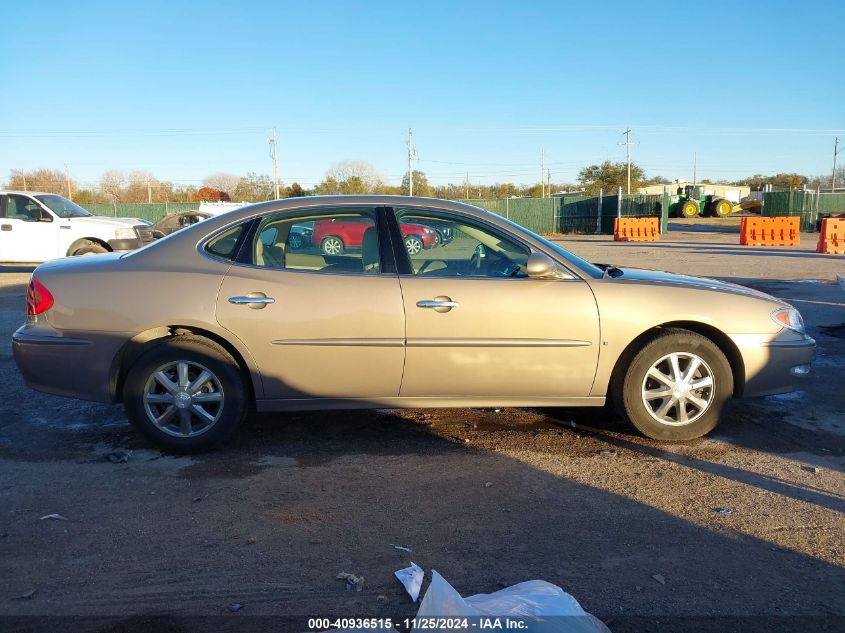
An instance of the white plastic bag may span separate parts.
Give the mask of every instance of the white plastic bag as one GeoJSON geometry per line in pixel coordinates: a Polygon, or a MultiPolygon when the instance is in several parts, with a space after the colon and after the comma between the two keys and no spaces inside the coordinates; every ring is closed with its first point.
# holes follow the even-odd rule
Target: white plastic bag
{"type": "Polygon", "coordinates": [[[424,571],[415,563],[411,561],[411,566],[407,568],[401,569],[394,572],[395,577],[402,583],[411,598],[413,602],[417,602],[424,577],[424,571]]]}
{"type": "Polygon", "coordinates": [[[598,619],[584,611],[576,600],[557,586],[541,580],[523,582],[490,594],[479,594],[464,598],[433,569],[431,582],[418,610],[417,619],[443,617],[503,618],[522,619],[527,626],[519,631],[535,633],[610,633],[609,629],[598,619]]]}

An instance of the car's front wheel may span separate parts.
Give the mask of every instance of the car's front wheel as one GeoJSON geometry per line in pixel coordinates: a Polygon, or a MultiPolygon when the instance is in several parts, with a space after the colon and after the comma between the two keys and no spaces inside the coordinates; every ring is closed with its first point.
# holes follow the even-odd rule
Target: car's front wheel
{"type": "Polygon", "coordinates": [[[78,256],[100,254],[109,252],[110,251],[99,243],[89,241],[81,245],[73,251],[72,256],[78,256]]]}
{"type": "Polygon", "coordinates": [[[288,245],[291,249],[296,250],[303,248],[304,242],[302,235],[295,233],[291,233],[288,237],[288,245]]]}
{"type": "Polygon", "coordinates": [[[129,419],[140,431],[156,444],[168,450],[187,453],[207,450],[230,439],[235,433],[246,415],[248,392],[242,375],[234,358],[222,347],[213,341],[198,336],[178,336],[166,340],[147,351],[134,363],[126,378],[123,393],[124,406],[129,419]]]}
{"type": "Polygon", "coordinates": [[[679,329],[668,329],[647,344],[634,356],[623,377],[614,387],[613,397],[621,413],[644,435],[657,440],[682,441],[698,438],[710,432],[718,422],[723,408],[733,393],[733,377],[730,365],[723,352],[709,339],[696,333],[679,329]]]}

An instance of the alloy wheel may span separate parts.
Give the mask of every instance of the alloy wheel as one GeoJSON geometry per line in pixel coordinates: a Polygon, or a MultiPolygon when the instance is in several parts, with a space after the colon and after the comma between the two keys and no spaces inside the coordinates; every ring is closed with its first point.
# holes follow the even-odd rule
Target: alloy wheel
{"type": "Polygon", "coordinates": [[[145,386],[143,396],[144,409],[150,421],[163,432],[176,437],[192,437],[206,433],[219,419],[224,409],[224,393],[219,379],[208,369],[201,364],[189,361],[180,360],[164,364],[151,374],[145,386]]]}
{"type": "Polygon", "coordinates": [[[335,237],[328,237],[323,240],[322,245],[322,249],[325,254],[332,255],[340,255],[343,251],[343,243],[339,238],[335,237]]]}
{"type": "Polygon", "coordinates": [[[405,239],[405,244],[407,251],[409,255],[415,255],[419,253],[422,248],[422,243],[417,237],[410,236],[405,239]]]}
{"type": "Polygon", "coordinates": [[[702,358],[690,352],[673,352],[661,358],[653,364],[646,374],[641,387],[642,400],[647,410],[653,418],[662,424],[673,426],[682,426],[693,423],[704,414],[713,402],[715,394],[715,385],[712,370],[702,358]]]}

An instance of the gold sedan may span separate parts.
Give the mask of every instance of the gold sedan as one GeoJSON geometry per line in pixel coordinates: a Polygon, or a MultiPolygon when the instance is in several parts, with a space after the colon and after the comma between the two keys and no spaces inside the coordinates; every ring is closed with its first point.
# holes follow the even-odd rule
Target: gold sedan
{"type": "Polygon", "coordinates": [[[56,394],[105,402],[123,401],[129,419],[157,444],[175,451],[203,451],[232,437],[252,405],[259,411],[400,407],[601,406],[609,400],[643,434],[661,440],[690,440],[712,431],[728,398],[792,391],[809,371],[816,343],[805,334],[800,314],[783,301],[751,289],[714,280],[591,264],[500,216],[457,202],[404,197],[357,196],[289,199],[242,208],[188,227],[134,253],[51,261],[37,268],[29,284],[27,321],[13,336],[14,357],[29,387],[56,394]]]}

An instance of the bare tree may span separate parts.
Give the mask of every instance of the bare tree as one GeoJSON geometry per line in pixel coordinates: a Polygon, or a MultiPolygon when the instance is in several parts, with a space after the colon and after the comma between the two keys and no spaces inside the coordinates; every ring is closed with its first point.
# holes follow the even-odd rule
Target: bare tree
{"type": "MultiPolygon", "coordinates": [[[[9,189],[37,191],[67,195],[67,181],[65,175],[62,171],[43,168],[28,171],[22,170],[11,170],[8,185],[9,189]]],[[[75,188],[75,184],[70,185],[75,188]]]]}
{"type": "Polygon", "coordinates": [[[112,202],[116,203],[121,201],[125,195],[124,191],[127,179],[125,174],[121,171],[117,170],[109,170],[102,174],[100,181],[100,188],[101,192],[109,197],[112,202]]]}
{"type": "Polygon", "coordinates": [[[367,161],[357,160],[345,160],[332,164],[326,173],[326,180],[332,179],[340,183],[347,181],[353,178],[359,179],[367,193],[375,192],[383,183],[384,179],[375,167],[367,161]]]}
{"type": "Polygon", "coordinates": [[[235,193],[235,192],[241,179],[238,175],[223,172],[219,172],[207,176],[203,181],[204,186],[209,187],[218,191],[225,192],[231,196],[235,193]]]}

